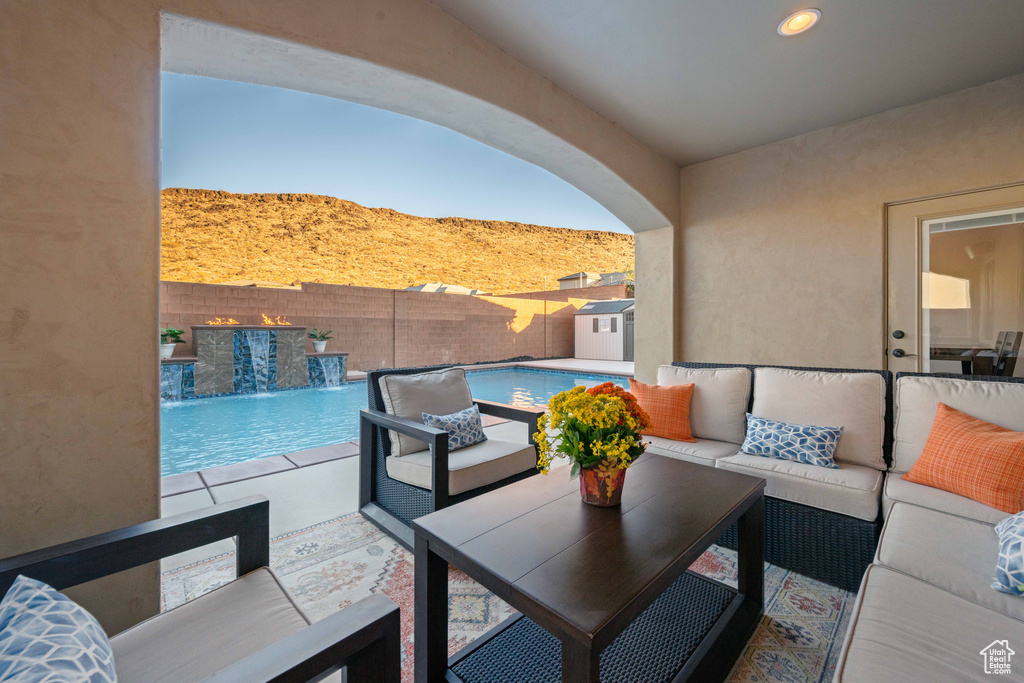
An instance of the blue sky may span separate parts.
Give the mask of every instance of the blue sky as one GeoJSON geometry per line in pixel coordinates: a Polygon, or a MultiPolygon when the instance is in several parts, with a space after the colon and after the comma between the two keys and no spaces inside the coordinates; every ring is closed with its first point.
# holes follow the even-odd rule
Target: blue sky
{"type": "Polygon", "coordinates": [[[386,207],[410,214],[434,217],[457,216],[481,219],[506,220],[561,227],[630,232],[619,220],[588,196],[547,171],[443,127],[398,114],[325,97],[257,85],[164,73],[162,85],[162,186],[216,189],[237,192],[291,192],[330,195],[373,207],[386,207]]]}

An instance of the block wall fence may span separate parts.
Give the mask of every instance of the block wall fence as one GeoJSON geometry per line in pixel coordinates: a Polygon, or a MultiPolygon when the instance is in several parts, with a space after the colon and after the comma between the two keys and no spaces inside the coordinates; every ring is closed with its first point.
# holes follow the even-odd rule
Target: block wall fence
{"type": "MultiPolygon", "coordinates": [[[[263,313],[272,319],[282,315],[295,325],[334,331],[326,350],[348,352],[349,370],[502,360],[519,356],[548,357],[571,357],[574,353],[574,313],[589,300],[610,298],[625,287],[616,286],[587,289],[587,299],[565,297],[561,302],[531,297],[541,293],[527,293],[524,298],[441,294],[362,287],[304,283],[300,289],[288,289],[183,283],[163,281],[160,285],[160,326],[183,329],[186,342],[175,350],[175,357],[193,355],[191,325],[202,325],[216,318],[232,318],[240,324],[261,324],[263,313]]],[[[307,339],[307,352],[313,352],[311,341],[307,339]]]]}

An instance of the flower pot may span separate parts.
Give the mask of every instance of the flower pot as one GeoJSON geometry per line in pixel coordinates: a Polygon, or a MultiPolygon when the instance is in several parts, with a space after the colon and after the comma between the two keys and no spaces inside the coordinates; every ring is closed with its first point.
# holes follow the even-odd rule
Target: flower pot
{"type": "Polygon", "coordinates": [[[313,340],[312,342],[314,349],[315,353],[322,353],[325,351],[327,340],[313,340]]]}
{"type": "Polygon", "coordinates": [[[160,343],[160,358],[171,358],[173,354],[176,343],[170,343],[166,344],[160,343]]]}
{"type": "Polygon", "coordinates": [[[609,466],[602,463],[597,466],[580,470],[580,492],[583,502],[594,506],[607,507],[620,505],[622,492],[626,470],[613,465],[609,466]]]}

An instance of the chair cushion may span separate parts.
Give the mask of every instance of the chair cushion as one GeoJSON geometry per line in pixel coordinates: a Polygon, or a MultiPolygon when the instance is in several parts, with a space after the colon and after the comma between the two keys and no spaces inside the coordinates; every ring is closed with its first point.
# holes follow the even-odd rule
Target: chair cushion
{"type": "Polygon", "coordinates": [[[939,403],[936,416],[923,452],[903,478],[908,481],[937,488],[967,497],[1010,514],[1024,510],[1024,432],[1016,432],[985,421],[939,403]]]}
{"type": "MultiPolygon", "coordinates": [[[[447,415],[470,408],[473,404],[470,389],[463,368],[449,368],[441,370],[409,375],[385,375],[378,379],[386,412],[422,424],[422,414],[447,415]]],[[[426,442],[389,430],[391,445],[391,456],[400,456],[427,450],[429,446],[426,442]]]]}
{"type": "Polygon", "coordinates": [[[663,386],[652,385],[639,382],[633,378],[629,378],[630,391],[636,398],[638,406],[650,417],[650,425],[642,433],[646,436],[656,436],[677,441],[693,442],[689,421],[689,409],[694,388],[694,384],[663,386]]]}
{"type": "Polygon", "coordinates": [[[934,585],[980,605],[1018,619],[1024,620],[1024,599],[994,591],[991,586],[999,550],[999,542],[993,525],[904,503],[895,503],[887,517],[876,554],[876,562],[934,585]]]}
{"type": "Polygon", "coordinates": [[[1024,642],[1024,623],[993,611],[922,581],[879,565],[870,565],[862,583],[844,647],[836,668],[834,682],[915,681],[961,681],[985,679],[981,650],[996,641],[1024,642]]]}
{"type": "Polygon", "coordinates": [[[991,588],[1014,597],[1017,602],[1024,605],[1024,600],[1020,600],[1020,596],[1024,595],[1024,511],[1006,519],[996,525],[995,529],[999,539],[999,549],[996,570],[996,576],[991,588]]]}
{"type": "Polygon", "coordinates": [[[843,432],[843,427],[827,427],[793,424],[757,417],[747,414],[747,434],[740,450],[747,454],[793,461],[828,468],[837,468],[833,456],[843,432]]]}
{"type": "Polygon", "coordinates": [[[261,568],[181,606],[146,620],[111,639],[119,683],[176,683],[204,680],[219,671],[303,629],[311,622],[270,569],[261,568]]]}
{"type": "Polygon", "coordinates": [[[906,481],[897,474],[890,473],[886,475],[882,499],[884,515],[888,515],[891,508],[897,502],[903,502],[984,522],[994,525],[1006,517],[1006,513],[965,497],[931,487],[906,481]]]}
{"type": "Polygon", "coordinates": [[[448,446],[449,452],[461,449],[487,440],[478,406],[474,405],[467,409],[448,415],[433,415],[426,413],[422,414],[423,423],[427,426],[444,430],[448,435],[448,446]]]}
{"type": "Polygon", "coordinates": [[[687,442],[675,441],[658,437],[646,437],[642,440],[649,443],[647,451],[654,454],[706,465],[713,466],[716,459],[737,454],[740,449],[739,444],[698,438],[693,442],[687,442]]]}
{"type": "Polygon", "coordinates": [[[895,435],[892,471],[906,473],[922,453],[933,423],[939,402],[978,418],[1015,431],[1024,431],[1024,384],[1020,383],[909,376],[898,378],[894,389],[895,411],[895,435]]]}
{"type": "Polygon", "coordinates": [[[19,575],[0,602],[0,681],[71,683],[81,681],[93,683],[114,683],[116,676],[111,645],[102,627],[87,610],[45,583],[19,575]]]}
{"type": "Polygon", "coordinates": [[[843,426],[843,434],[834,456],[836,461],[866,466],[881,470],[885,469],[883,450],[885,432],[886,388],[884,378],[876,373],[853,373],[802,371],[773,368],[755,368],[754,397],[751,413],[764,418],[805,425],[843,426]]]}
{"type": "MultiPolygon", "coordinates": [[[[497,482],[536,466],[537,458],[536,450],[533,445],[491,439],[449,454],[449,494],[454,495],[497,482]]],[[[421,452],[401,457],[391,456],[386,459],[387,474],[391,478],[413,486],[430,490],[432,486],[433,456],[428,452],[421,452]]]]}
{"type": "Polygon", "coordinates": [[[766,479],[765,495],[870,521],[877,519],[879,502],[882,485],[882,473],[872,468],[840,462],[837,469],[826,468],[796,462],[740,453],[732,456],[720,458],[715,461],[716,467],[766,479]]]}
{"type": "Polygon", "coordinates": [[[746,368],[726,368],[694,369],[664,365],[658,368],[657,383],[661,386],[667,386],[691,383],[695,385],[690,407],[689,420],[692,436],[701,439],[729,442],[738,444],[743,441],[745,433],[745,414],[748,408],[751,384],[751,372],[746,368]]]}

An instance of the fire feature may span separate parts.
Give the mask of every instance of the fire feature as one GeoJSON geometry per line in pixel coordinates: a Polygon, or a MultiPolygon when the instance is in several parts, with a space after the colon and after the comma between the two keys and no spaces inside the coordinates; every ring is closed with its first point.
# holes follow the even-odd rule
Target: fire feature
{"type": "Polygon", "coordinates": [[[213,320],[209,320],[205,323],[208,325],[239,325],[239,322],[232,318],[224,318],[218,317],[213,320]]]}
{"type": "Polygon", "coordinates": [[[269,317],[265,314],[261,314],[263,320],[262,324],[266,326],[291,326],[293,323],[288,322],[284,316],[277,316],[273,319],[269,317]]]}

